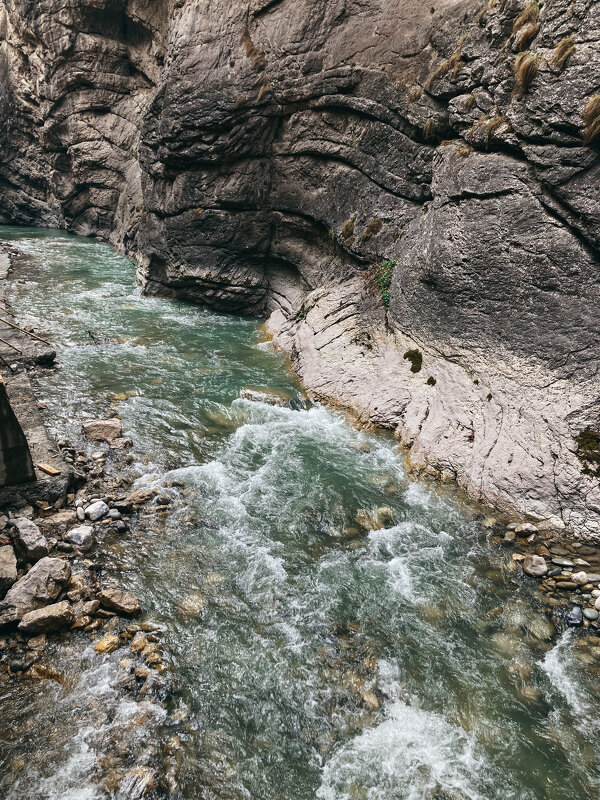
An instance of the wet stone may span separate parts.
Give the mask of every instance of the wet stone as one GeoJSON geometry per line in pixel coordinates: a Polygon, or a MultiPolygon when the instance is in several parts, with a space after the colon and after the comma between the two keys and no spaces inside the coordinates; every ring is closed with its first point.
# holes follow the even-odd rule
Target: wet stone
{"type": "Polygon", "coordinates": [[[535,577],[543,577],[548,571],[547,565],[545,560],[543,557],[536,555],[530,555],[525,558],[523,562],[523,569],[526,574],[535,577]]]}
{"type": "Polygon", "coordinates": [[[598,619],[600,615],[596,609],[589,608],[585,608],[583,611],[583,617],[590,621],[594,621],[598,619]]]}
{"type": "Polygon", "coordinates": [[[565,616],[565,621],[568,626],[573,627],[581,626],[583,622],[583,613],[582,609],[578,606],[574,606],[565,616]]]}

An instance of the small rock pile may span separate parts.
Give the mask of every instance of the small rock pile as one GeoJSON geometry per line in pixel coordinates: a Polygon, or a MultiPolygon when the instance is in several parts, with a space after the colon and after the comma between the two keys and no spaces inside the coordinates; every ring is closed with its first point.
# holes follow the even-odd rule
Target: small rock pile
{"type": "Polygon", "coordinates": [[[571,627],[582,627],[600,634],[600,548],[574,541],[561,541],[552,533],[541,531],[531,523],[509,523],[500,540],[503,545],[514,547],[513,561],[521,565],[523,574],[539,580],[538,588],[545,595],[544,603],[561,614],[564,623],[571,627]]]}

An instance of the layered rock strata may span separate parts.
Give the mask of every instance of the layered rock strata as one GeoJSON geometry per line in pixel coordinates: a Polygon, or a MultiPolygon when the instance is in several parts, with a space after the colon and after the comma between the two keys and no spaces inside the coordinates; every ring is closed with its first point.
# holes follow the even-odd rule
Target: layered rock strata
{"type": "Polygon", "coordinates": [[[140,281],[147,292],[173,295],[234,312],[270,314],[270,328],[312,395],[352,409],[361,420],[396,429],[414,466],[457,481],[475,497],[587,537],[600,537],[600,408],[598,404],[600,215],[600,21],[594,1],[446,0],[426,5],[410,0],[308,0],[253,0],[248,4],[183,0],[80,0],[66,5],[56,0],[5,0],[0,17],[1,221],[59,226],[108,239],[137,257],[140,281]]]}

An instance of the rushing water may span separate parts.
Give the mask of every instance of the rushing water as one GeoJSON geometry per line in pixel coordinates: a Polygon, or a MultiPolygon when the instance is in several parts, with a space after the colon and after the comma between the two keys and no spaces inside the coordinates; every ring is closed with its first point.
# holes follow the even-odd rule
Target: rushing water
{"type": "MultiPolygon", "coordinates": [[[[60,233],[3,227],[0,237],[19,251],[13,303],[18,312],[53,333],[61,369],[39,379],[59,435],[77,440],[82,419],[104,413],[112,401],[133,440],[137,483],[161,486],[174,498],[169,512],[142,515],[129,534],[107,544],[109,573],[141,597],[149,616],[162,625],[184,718],[177,791],[185,798],[272,800],[508,800],[592,798],[600,788],[596,675],[582,666],[577,638],[568,634],[550,642],[550,623],[515,579],[511,555],[488,544],[479,511],[453,490],[426,486],[407,475],[398,445],[390,436],[357,431],[339,413],[305,404],[283,358],[263,343],[258,321],[234,317],[171,301],[141,297],[134,284],[134,266],[105,245],[60,233]],[[295,399],[292,409],[239,400],[240,390],[248,385],[285,391],[295,399]],[[394,515],[387,528],[362,534],[355,521],[357,511],[385,505],[394,515]],[[191,596],[203,613],[191,617],[181,603],[191,596]]],[[[0,791],[8,798],[88,798],[140,796],[132,782],[108,790],[98,777],[101,767],[120,757],[109,735],[115,725],[151,753],[153,731],[166,714],[160,703],[121,698],[119,654],[98,655],[81,633],[50,652],[67,678],[30,688],[1,686],[0,791]]]]}

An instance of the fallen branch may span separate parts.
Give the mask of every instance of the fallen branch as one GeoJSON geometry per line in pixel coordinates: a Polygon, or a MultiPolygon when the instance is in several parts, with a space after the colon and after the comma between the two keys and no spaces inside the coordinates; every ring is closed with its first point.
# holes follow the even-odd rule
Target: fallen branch
{"type": "Polygon", "coordinates": [[[1,338],[0,337],[0,342],[1,342],[16,351],[17,353],[22,354],[22,350],[21,350],[9,342],[1,338]]]}
{"type": "Polygon", "coordinates": [[[49,346],[51,346],[50,342],[35,334],[22,328],[11,322],[0,317],[0,321],[21,332],[49,346]]]}

